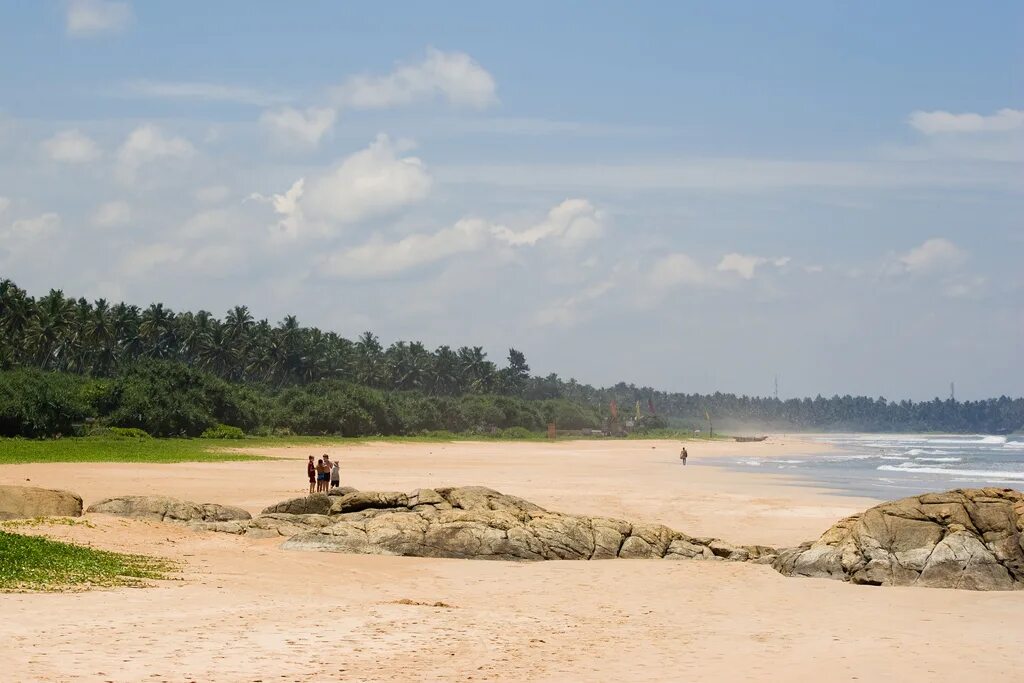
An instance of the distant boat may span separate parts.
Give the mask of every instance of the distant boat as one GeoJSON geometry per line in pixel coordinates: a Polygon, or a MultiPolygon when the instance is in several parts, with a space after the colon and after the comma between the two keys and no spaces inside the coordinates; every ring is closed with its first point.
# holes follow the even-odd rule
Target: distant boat
{"type": "Polygon", "coordinates": [[[764,441],[769,437],[765,436],[737,436],[732,438],[737,442],[760,442],[764,441]]]}

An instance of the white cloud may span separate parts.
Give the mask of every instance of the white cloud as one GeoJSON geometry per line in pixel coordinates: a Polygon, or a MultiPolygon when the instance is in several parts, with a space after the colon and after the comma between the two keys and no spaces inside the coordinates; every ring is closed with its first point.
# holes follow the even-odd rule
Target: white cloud
{"type": "Polygon", "coordinates": [[[85,163],[94,161],[101,156],[101,151],[93,140],[76,129],[72,129],[59,132],[42,143],[43,148],[48,157],[55,161],[66,163],[85,163]]]}
{"type": "Polygon", "coordinates": [[[304,193],[300,190],[295,200],[306,215],[314,219],[322,219],[336,225],[354,223],[370,217],[388,213],[427,197],[432,185],[432,180],[421,160],[415,157],[398,157],[401,146],[394,143],[385,135],[379,135],[369,147],[347,157],[326,175],[310,180],[304,193]]]}
{"type": "Polygon", "coordinates": [[[899,270],[908,274],[925,274],[953,270],[963,264],[967,257],[967,253],[949,240],[942,238],[933,238],[912,249],[898,258],[899,270]]]}
{"type": "Polygon", "coordinates": [[[364,109],[377,109],[404,105],[438,96],[457,106],[483,108],[497,102],[494,78],[467,54],[459,52],[444,52],[429,47],[425,59],[418,63],[402,65],[386,76],[373,76],[363,75],[350,78],[345,84],[334,89],[334,97],[340,106],[364,109]]]}
{"type": "Polygon", "coordinates": [[[710,283],[711,275],[705,268],[694,259],[685,253],[672,253],[661,258],[653,266],[648,276],[649,285],[657,289],[666,290],[681,286],[702,286],[710,283]]]}
{"type": "Polygon", "coordinates": [[[11,203],[10,199],[6,197],[0,196],[0,216],[6,213],[9,208],[11,203]]]}
{"type": "Polygon", "coordinates": [[[66,27],[68,35],[83,37],[88,37],[123,31],[130,25],[133,19],[133,13],[131,5],[127,2],[122,2],[107,0],[70,0],[67,7],[66,20],[66,27]]]}
{"type": "Polygon", "coordinates": [[[328,257],[321,268],[325,274],[346,279],[367,279],[391,276],[406,270],[438,261],[456,254],[475,251],[481,248],[485,243],[489,226],[483,221],[476,219],[463,219],[453,226],[431,234],[416,234],[391,243],[379,241],[366,244],[339,252],[328,257]]]}
{"type": "Polygon", "coordinates": [[[15,220],[6,231],[0,233],[7,239],[21,241],[32,241],[52,236],[61,227],[61,219],[58,213],[49,212],[33,218],[15,220]]]}
{"type": "Polygon", "coordinates": [[[589,286],[574,295],[556,301],[544,307],[533,316],[533,324],[543,327],[551,326],[570,327],[584,320],[588,316],[583,309],[595,302],[602,299],[616,287],[616,283],[612,278],[608,278],[603,281],[589,286]]]}
{"type": "Polygon", "coordinates": [[[166,135],[158,126],[147,124],[134,129],[129,135],[118,151],[118,174],[122,180],[131,181],[142,166],[162,160],[171,159],[187,159],[194,155],[195,149],[189,141],[184,138],[166,135]]]}
{"type": "Polygon", "coordinates": [[[985,115],[974,113],[966,113],[956,114],[941,110],[928,112],[916,111],[910,115],[909,122],[912,127],[925,134],[930,135],[949,133],[971,133],[1004,132],[1024,129],[1024,110],[1004,108],[991,115],[985,115]]]}
{"type": "Polygon", "coordinates": [[[553,238],[562,246],[577,246],[587,241],[600,237],[604,230],[604,214],[599,211],[586,199],[568,199],[550,210],[545,221],[520,232],[516,232],[502,226],[496,226],[493,233],[496,238],[513,246],[533,246],[542,240],[553,238]]]}
{"type": "Polygon", "coordinates": [[[269,92],[250,87],[204,82],[183,82],[139,80],[126,83],[118,89],[118,93],[126,96],[147,98],[195,100],[217,102],[232,102],[242,104],[260,106],[270,106],[290,101],[290,97],[284,94],[269,92]]]}
{"type": "Polygon", "coordinates": [[[773,258],[735,253],[729,253],[724,255],[716,267],[719,272],[734,272],[744,279],[749,280],[753,278],[758,267],[762,265],[770,264],[778,268],[783,268],[791,261],[790,257],[777,257],[773,258]]]}
{"type": "Polygon", "coordinates": [[[957,278],[945,283],[943,287],[943,293],[946,297],[958,299],[971,298],[975,298],[982,294],[988,282],[984,276],[969,276],[965,277],[957,278]]]}
{"type": "Polygon", "coordinates": [[[123,201],[113,201],[102,204],[97,208],[92,217],[92,222],[95,226],[104,228],[121,226],[130,222],[132,215],[131,208],[127,202],[123,201]]]}
{"type": "Polygon", "coordinates": [[[180,261],[185,255],[185,250],[178,246],[166,243],[156,243],[131,249],[122,259],[120,270],[122,274],[128,277],[138,277],[149,274],[152,269],[162,266],[174,264],[180,261]]]}
{"type": "Polygon", "coordinates": [[[328,108],[308,108],[303,111],[289,107],[266,112],[261,116],[260,122],[280,141],[284,143],[297,143],[306,147],[314,147],[318,145],[322,138],[332,130],[336,119],[336,111],[328,108]]]}

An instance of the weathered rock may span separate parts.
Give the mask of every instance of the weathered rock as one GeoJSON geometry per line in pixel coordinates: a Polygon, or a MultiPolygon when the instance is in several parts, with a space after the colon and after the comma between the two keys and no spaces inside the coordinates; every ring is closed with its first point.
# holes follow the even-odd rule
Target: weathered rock
{"type": "Polygon", "coordinates": [[[158,521],[193,522],[226,522],[248,520],[252,517],[248,512],[240,508],[210,503],[199,504],[165,496],[121,496],[100,501],[90,506],[86,512],[109,514],[140,519],[150,519],[158,521]]]}
{"type": "Polygon", "coordinates": [[[291,499],[268,507],[263,510],[263,514],[281,513],[292,514],[318,514],[325,515],[330,513],[332,504],[331,498],[326,495],[321,493],[291,499]]]}
{"type": "Polygon", "coordinates": [[[63,516],[77,517],[81,515],[83,505],[82,498],[76,494],[65,490],[56,490],[34,487],[0,485],[0,520],[19,519],[40,517],[63,516]]]}
{"type": "Polygon", "coordinates": [[[341,496],[358,491],[354,487],[342,486],[341,487],[331,488],[326,495],[331,496],[341,496]]]}
{"type": "Polygon", "coordinates": [[[960,489],[943,493],[928,494],[885,503],[837,523],[817,541],[781,552],[774,563],[776,569],[785,575],[835,578],[861,584],[884,585],[907,585],[984,590],[1024,589],[1024,493],[1008,489],[986,488],[982,489],[960,489]]]}
{"type": "Polygon", "coordinates": [[[518,560],[580,560],[622,558],[672,558],[745,560],[767,555],[770,549],[755,547],[735,547],[715,539],[695,539],[660,525],[634,524],[625,521],[552,512],[523,499],[481,487],[420,489],[409,494],[390,492],[360,492],[337,498],[331,506],[330,524],[294,535],[282,545],[286,549],[452,558],[518,560]],[[708,546],[715,543],[718,554],[708,546]]]}

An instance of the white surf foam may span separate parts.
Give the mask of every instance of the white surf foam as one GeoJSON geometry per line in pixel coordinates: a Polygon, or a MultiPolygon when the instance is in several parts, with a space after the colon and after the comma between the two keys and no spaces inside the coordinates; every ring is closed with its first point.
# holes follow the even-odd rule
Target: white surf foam
{"type": "Polygon", "coordinates": [[[1024,481],[1024,472],[947,469],[939,467],[917,467],[909,468],[886,465],[881,465],[877,469],[883,471],[920,474],[937,474],[960,477],[989,480],[1024,481]]]}

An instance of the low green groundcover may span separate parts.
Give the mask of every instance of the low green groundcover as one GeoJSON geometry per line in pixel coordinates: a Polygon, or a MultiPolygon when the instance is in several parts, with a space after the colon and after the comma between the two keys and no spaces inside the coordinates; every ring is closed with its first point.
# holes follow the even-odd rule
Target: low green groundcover
{"type": "Polygon", "coordinates": [[[172,568],[169,562],[155,558],[104,551],[33,536],[28,536],[0,531],[0,591],[81,589],[83,588],[140,585],[147,579],[160,579],[172,568]]]}

